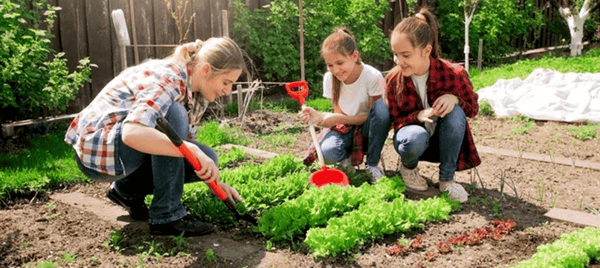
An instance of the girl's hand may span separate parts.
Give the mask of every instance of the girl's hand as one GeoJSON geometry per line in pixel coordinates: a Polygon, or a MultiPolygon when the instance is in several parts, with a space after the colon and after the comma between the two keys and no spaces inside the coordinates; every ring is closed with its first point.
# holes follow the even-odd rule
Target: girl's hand
{"type": "Polygon", "coordinates": [[[300,119],[304,122],[302,123],[308,123],[309,121],[313,124],[320,124],[323,119],[324,119],[323,115],[312,108],[310,107],[305,107],[299,114],[300,119]]]}
{"type": "Polygon", "coordinates": [[[235,201],[238,202],[242,202],[243,200],[236,189],[223,182],[219,182],[219,185],[221,189],[225,192],[228,198],[230,197],[231,198],[235,201]]]}
{"type": "Polygon", "coordinates": [[[455,95],[449,94],[445,94],[439,98],[435,101],[432,107],[434,109],[435,115],[439,116],[440,117],[444,117],[452,111],[455,105],[459,104],[459,99],[455,95]]]}
{"type": "Polygon", "coordinates": [[[200,163],[201,165],[201,169],[195,171],[196,175],[206,183],[209,183],[214,181],[219,182],[219,172],[218,168],[212,159],[202,152],[195,144],[185,141],[186,145],[192,152],[200,163]]]}
{"type": "Polygon", "coordinates": [[[430,118],[437,115],[436,114],[433,108],[428,108],[423,110],[422,110],[418,113],[417,118],[420,122],[429,123],[433,123],[433,120],[430,118]]]}
{"type": "Polygon", "coordinates": [[[323,119],[318,125],[325,128],[330,128],[334,126],[339,123],[339,121],[336,117],[340,115],[341,114],[331,113],[325,113],[323,117],[323,119]]]}

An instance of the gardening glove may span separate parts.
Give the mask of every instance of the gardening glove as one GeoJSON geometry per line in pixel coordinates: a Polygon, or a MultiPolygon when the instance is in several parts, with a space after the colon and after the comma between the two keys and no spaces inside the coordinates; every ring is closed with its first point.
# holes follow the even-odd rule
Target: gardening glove
{"type": "Polygon", "coordinates": [[[234,201],[238,202],[242,202],[243,200],[236,189],[223,182],[219,182],[219,185],[221,189],[225,192],[228,198],[232,198],[234,201]]]}

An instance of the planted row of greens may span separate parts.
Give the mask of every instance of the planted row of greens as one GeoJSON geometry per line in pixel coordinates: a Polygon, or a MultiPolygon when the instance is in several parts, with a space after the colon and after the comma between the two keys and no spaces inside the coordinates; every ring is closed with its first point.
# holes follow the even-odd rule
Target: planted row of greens
{"type": "Polygon", "coordinates": [[[537,251],[530,259],[511,267],[519,268],[534,267],[587,267],[592,262],[600,262],[600,228],[587,227],[568,234],[561,235],[561,238],[550,244],[546,244],[538,246],[537,251]]]}
{"type": "Polygon", "coordinates": [[[423,228],[425,221],[434,222],[449,219],[452,211],[460,208],[460,203],[452,200],[445,195],[420,201],[416,203],[404,200],[403,195],[395,199],[390,203],[380,199],[374,199],[367,203],[360,206],[358,210],[346,213],[341,217],[330,219],[325,228],[313,228],[308,231],[304,242],[316,257],[336,256],[366,242],[371,239],[380,238],[387,234],[398,232],[405,232],[413,228],[423,228]]]}
{"type": "Polygon", "coordinates": [[[340,216],[344,213],[356,209],[360,204],[365,204],[373,200],[392,200],[402,194],[406,188],[405,184],[398,178],[389,179],[384,177],[377,185],[364,184],[359,187],[340,187],[335,185],[322,187],[323,188],[312,187],[297,198],[286,202],[281,205],[267,210],[258,221],[258,231],[273,241],[290,241],[296,237],[304,234],[307,229],[323,225],[331,218],[340,216]]]}
{"type": "MultiPolygon", "coordinates": [[[[245,201],[237,204],[238,210],[242,213],[260,214],[264,210],[270,207],[279,205],[287,199],[292,199],[302,194],[308,186],[308,178],[310,174],[300,160],[290,155],[280,155],[261,164],[251,164],[242,166],[235,169],[225,169],[220,172],[221,180],[237,189],[245,201]]],[[[190,213],[197,215],[205,221],[222,224],[228,224],[234,222],[235,218],[223,203],[214,197],[208,188],[204,183],[185,184],[182,203],[189,209],[190,213]]]]}

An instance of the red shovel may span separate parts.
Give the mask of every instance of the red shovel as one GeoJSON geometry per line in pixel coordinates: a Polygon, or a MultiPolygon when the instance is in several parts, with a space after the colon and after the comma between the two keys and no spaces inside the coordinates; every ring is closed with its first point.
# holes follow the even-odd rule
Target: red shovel
{"type": "MultiPolygon", "coordinates": [[[[320,165],[321,165],[321,170],[312,173],[309,179],[310,183],[315,185],[319,188],[329,184],[336,184],[342,186],[346,186],[350,184],[347,175],[343,172],[334,168],[327,168],[325,164],[321,148],[316,135],[314,127],[309,120],[309,128],[317,153],[320,165]]],[[[297,82],[286,83],[285,87],[289,95],[293,98],[298,100],[303,110],[306,108],[305,99],[309,91],[308,83],[305,81],[295,81],[297,82]]]]}
{"type": "MultiPolygon", "coordinates": [[[[179,150],[184,156],[187,161],[191,164],[196,171],[201,170],[201,164],[195,156],[172,129],[166,119],[160,116],[157,120],[156,128],[167,135],[173,144],[177,146],[179,150]]],[[[236,208],[234,200],[225,193],[215,181],[214,181],[207,184],[210,189],[220,200],[224,202],[228,209],[235,215],[237,219],[241,219],[246,221],[254,225],[257,225],[257,220],[251,216],[247,214],[241,216],[236,208]]]]}

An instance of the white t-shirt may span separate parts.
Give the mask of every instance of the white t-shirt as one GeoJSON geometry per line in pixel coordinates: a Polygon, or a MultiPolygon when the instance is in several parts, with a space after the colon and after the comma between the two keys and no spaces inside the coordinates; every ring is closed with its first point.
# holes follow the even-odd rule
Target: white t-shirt
{"type": "MultiPolygon", "coordinates": [[[[339,105],[341,109],[346,115],[353,116],[361,114],[369,113],[369,107],[370,97],[375,96],[382,95],[385,87],[385,81],[380,71],[371,66],[366,64],[362,64],[363,68],[359,77],[353,84],[345,84],[342,82],[340,86],[340,92],[339,105]]],[[[323,97],[331,99],[332,97],[332,86],[333,82],[331,72],[327,72],[324,76],[323,89],[323,97]]]]}
{"type": "MultiPolygon", "coordinates": [[[[427,93],[427,83],[426,83],[429,75],[429,71],[426,74],[418,76],[416,75],[412,75],[411,77],[417,91],[417,92],[421,98],[422,103],[425,110],[431,106],[428,104],[427,93]]],[[[437,116],[433,116],[432,119],[433,123],[425,122],[425,127],[431,135],[433,135],[437,124],[437,116]]]]}

